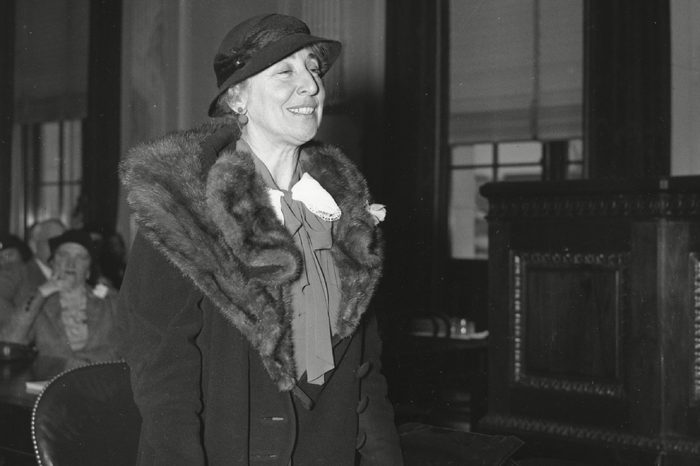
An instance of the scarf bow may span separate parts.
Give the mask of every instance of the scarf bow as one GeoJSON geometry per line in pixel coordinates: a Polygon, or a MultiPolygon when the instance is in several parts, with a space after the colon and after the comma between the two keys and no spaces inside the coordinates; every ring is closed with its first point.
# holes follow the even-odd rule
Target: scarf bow
{"type": "MultiPolygon", "coordinates": [[[[297,183],[290,190],[292,199],[303,203],[306,208],[315,215],[326,221],[336,221],[341,217],[341,213],[340,209],[332,197],[312,176],[305,172],[297,183]]],[[[285,194],[280,190],[268,188],[268,195],[277,217],[281,222],[285,222],[282,210],[281,199],[285,194]]]]}

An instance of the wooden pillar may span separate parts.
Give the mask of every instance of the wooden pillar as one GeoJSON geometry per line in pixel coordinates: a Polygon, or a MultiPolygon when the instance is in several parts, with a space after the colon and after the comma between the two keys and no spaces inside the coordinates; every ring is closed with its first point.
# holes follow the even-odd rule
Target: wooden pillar
{"type": "Polygon", "coordinates": [[[448,48],[448,0],[387,0],[386,77],[386,142],[383,157],[383,178],[377,198],[385,201],[388,207],[387,221],[383,225],[387,241],[387,256],[383,298],[390,298],[390,305],[404,316],[414,311],[422,312],[438,311],[444,298],[444,276],[446,253],[446,144],[448,88],[447,84],[448,48]]]}
{"type": "Polygon", "coordinates": [[[14,67],[13,63],[14,53],[14,0],[0,1],[0,232],[5,232],[9,230],[12,186],[11,177],[12,134],[14,99],[13,93],[14,87],[14,67]]]}
{"type": "Polygon", "coordinates": [[[670,53],[670,9],[668,0],[585,0],[584,67],[585,147],[590,178],[637,178],[670,175],[671,90],[670,53]]]}
{"type": "Polygon", "coordinates": [[[87,117],[84,121],[83,134],[83,169],[82,194],[84,205],[84,221],[86,226],[107,232],[114,230],[116,223],[118,206],[119,184],[117,174],[120,157],[120,98],[121,76],[120,56],[122,4],[121,0],[100,0],[90,2],[90,40],[88,66],[88,99],[87,117]]]}

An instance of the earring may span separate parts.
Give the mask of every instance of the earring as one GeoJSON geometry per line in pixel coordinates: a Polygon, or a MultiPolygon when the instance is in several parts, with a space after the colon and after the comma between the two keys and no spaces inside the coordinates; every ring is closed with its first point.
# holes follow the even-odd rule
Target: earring
{"type": "Polygon", "coordinates": [[[234,113],[236,114],[236,117],[240,126],[244,126],[248,123],[247,110],[246,108],[241,106],[234,109],[234,113]]]}

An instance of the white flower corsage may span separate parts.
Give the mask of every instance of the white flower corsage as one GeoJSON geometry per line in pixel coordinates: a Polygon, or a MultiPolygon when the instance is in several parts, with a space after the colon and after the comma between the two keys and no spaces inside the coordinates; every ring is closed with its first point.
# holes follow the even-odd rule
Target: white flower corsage
{"type": "Polygon", "coordinates": [[[367,204],[366,208],[368,212],[372,215],[374,222],[375,226],[384,221],[386,216],[386,206],[382,204],[373,203],[375,204],[367,204]]]}
{"type": "Polygon", "coordinates": [[[93,294],[97,297],[101,299],[104,299],[107,295],[109,291],[109,288],[103,284],[100,283],[95,286],[93,290],[93,294]]]}

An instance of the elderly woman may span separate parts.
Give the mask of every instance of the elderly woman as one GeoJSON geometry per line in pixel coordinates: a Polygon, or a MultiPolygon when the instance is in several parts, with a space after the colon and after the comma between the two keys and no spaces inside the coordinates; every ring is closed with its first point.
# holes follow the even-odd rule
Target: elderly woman
{"type": "Polygon", "coordinates": [[[12,316],[9,324],[2,332],[2,339],[10,342],[34,345],[40,355],[62,358],[67,360],[68,367],[77,366],[85,363],[117,359],[114,320],[116,305],[116,295],[102,285],[93,288],[90,282],[93,259],[93,248],[89,233],[77,230],[69,230],[61,235],[50,239],[52,275],[46,282],[38,287],[35,292],[12,316]]]}
{"type": "Polygon", "coordinates": [[[392,408],[386,397],[386,383],[380,371],[380,347],[375,317],[366,311],[381,272],[382,255],[378,209],[372,209],[366,182],[356,168],[337,148],[310,142],[321,123],[325,93],[321,78],[340,53],[340,43],[310,35],[307,26],[296,18],[276,14],[253,17],[233,28],[224,39],[214,60],[219,91],[208,112],[219,119],[193,130],[173,134],[133,149],[123,164],[122,175],[139,227],[120,294],[120,317],[124,319],[124,352],[131,369],[135,398],[143,419],[138,465],[237,465],[242,464],[309,465],[402,464],[392,408]]]}

